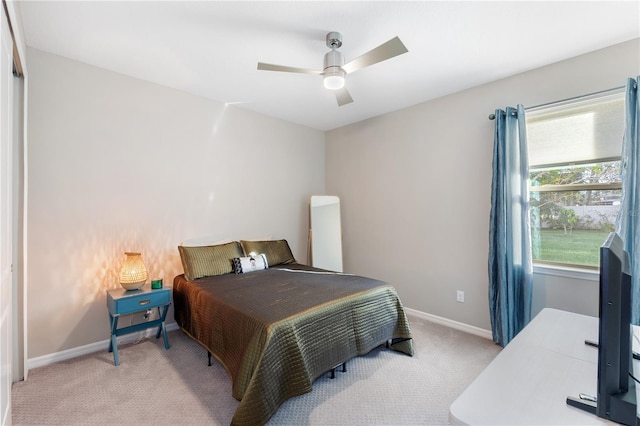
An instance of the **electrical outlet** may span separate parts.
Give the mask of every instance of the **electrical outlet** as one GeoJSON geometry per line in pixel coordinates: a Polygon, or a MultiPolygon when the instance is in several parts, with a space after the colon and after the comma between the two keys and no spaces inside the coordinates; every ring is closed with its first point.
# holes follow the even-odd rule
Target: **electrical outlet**
{"type": "Polygon", "coordinates": [[[464,291],[462,291],[458,290],[456,296],[456,301],[459,302],[463,303],[464,301],[464,291]]]}
{"type": "Polygon", "coordinates": [[[152,315],[152,310],[150,309],[149,308],[143,316],[143,318],[147,321],[151,320],[150,319],[151,313],[152,315]]]}

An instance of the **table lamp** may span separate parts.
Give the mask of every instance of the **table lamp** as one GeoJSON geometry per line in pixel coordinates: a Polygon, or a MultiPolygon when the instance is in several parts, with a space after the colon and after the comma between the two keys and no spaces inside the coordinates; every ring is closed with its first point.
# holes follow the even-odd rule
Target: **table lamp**
{"type": "Polygon", "coordinates": [[[128,252],[124,253],[127,257],[125,262],[121,269],[119,277],[120,279],[120,285],[127,290],[136,290],[143,286],[147,278],[147,271],[141,257],[141,253],[128,252]]]}

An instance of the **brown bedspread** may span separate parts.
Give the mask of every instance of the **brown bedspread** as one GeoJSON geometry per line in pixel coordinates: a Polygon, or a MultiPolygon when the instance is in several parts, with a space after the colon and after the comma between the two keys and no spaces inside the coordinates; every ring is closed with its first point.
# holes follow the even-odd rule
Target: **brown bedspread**
{"type": "Polygon", "coordinates": [[[232,420],[232,425],[258,425],[266,423],[285,400],[310,391],[313,380],[325,372],[355,356],[365,354],[390,339],[394,339],[391,348],[412,355],[413,350],[409,326],[402,304],[393,287],[384,282],[360,276],[309,272],[315,270],[305,265],[291,264],[245,274],[228,274],[187,281],[183,275],[175,277],[173,291],[176,322],[183,330],[209,350],[226,368],[233,381],[233,397],[241,401],[232,420]]]}

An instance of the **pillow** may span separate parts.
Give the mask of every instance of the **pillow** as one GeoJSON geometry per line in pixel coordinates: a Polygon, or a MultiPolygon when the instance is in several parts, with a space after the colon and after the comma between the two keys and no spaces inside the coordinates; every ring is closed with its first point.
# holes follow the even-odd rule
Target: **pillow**
{"type": "Polygon", "coordinates": [[[254,255],[255,256],[235,258],[233,260],[233,269],[236,274],[246,273],[261,270],[268,269],[268,265],[266,257],[264,254],[254,255]]]}
{"type": "Polygon", "coordinates": [[[274,265],[296,263],[295,259],[286,240],[282,239],[283,240],[255,241],[251,241],[243,240],[240,242],[244,251],[244,255],[247,256],[251,253],[260,253],[265,254],[270,266],[276,266],[274,265]]]}
{"type": "Polygon", "coordinates": [[[232,263],[232,259],[243,255],[242,248],[238,242],[235,241],[225,244],[210,246],[200,246],[194,247],[178,246],[183,266],[185,277],[189,280],[194,280],[202,277],[220,275],[233,272],[232,263]]]}

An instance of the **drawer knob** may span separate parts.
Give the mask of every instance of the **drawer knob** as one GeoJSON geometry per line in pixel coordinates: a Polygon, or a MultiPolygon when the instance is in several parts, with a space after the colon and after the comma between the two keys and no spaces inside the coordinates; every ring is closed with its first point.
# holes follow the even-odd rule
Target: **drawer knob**
{"type": "Polygon", "coordinates": [[[150,299],[143,299],[145,300],[141,300],[138,302],[140,306],[148,305],[150,303],[150,299]]]}

